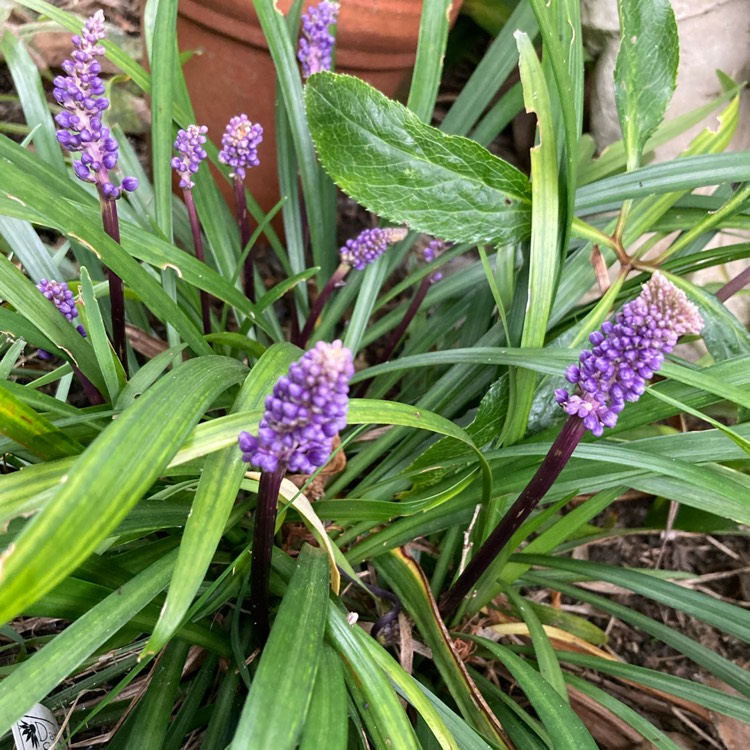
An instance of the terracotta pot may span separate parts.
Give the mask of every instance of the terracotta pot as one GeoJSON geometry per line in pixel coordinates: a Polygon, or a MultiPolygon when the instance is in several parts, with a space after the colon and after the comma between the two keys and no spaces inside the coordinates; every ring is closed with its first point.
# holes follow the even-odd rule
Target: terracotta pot
{"type": "MultiPolygon", "coordinates": [[[[198,123],[208,125],[210,138],[218,143],[226,125],[233,115],[245,112],[252,121],[264,126],[264,139],[259,151],[261,165],[249,171],[246,185],[266,212],[280,199],[276,166],[275,107],[275,69],[251,0],[180,0],[177,27],[179,49],[200,51],[185,63],[184,71],[198,123]]],[[[336,70],[358,76],[391,97],[398,96],[401,88],[407,86],[416,55],[422,0],[342,0],[337,32],[336,70]]],[[[229,205],[233,204],[230,186],[223,179],[220,183],[229,205]]],[[[286,14],[293,0],[277,0],[276,6],[286,14]]],[[[461,2],[454,0],[451,20],[456,18],[461,2]]],[[[304,7],[315,3],[305,0],[304,7]]]]}

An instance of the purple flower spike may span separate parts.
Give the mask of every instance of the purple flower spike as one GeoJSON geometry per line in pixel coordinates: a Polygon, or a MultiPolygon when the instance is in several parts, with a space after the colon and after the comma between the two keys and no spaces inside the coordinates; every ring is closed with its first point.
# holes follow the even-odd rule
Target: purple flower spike
{"type": "Polygon", "coordinates": [[[699,334],[704,324],[696,306],[688,300],[685,294],[657,272],[642,288],[641,294],[625,306],[615,317],[615,322],[605,322],[600,330],[588,336],[594,348],[581,353],[578,365],[571,365],[565,372],[566,379],[577,386],[577,392],[571,395],[564,389],[556,390],[556,399],[567,414],[580,417],[585,427],[598,437],[602,434],[604,427],[614,427],[626,401],[637,401],[645,390],[646,384],[662,366],[665,354],[671,352],[681,334],[699,334]]]}
{"type": "Polygon", "coordinates": [[[219,161],[233,168],[233,174],[243,181],[247,168],[258,166],[260,162],[257,153],[258,146],[263,141],[263,127],[259,124],[253,124],[244,113],[231,119],[222,138],[222,148],[219,154],[219,161]]]}
{"type": "Polygon", "coordinates": [[[365,229],[355,238],[348,240],[340,250],[340,258],[341,262],[358,270],[362,270],[381,256],[391,244],[403,240],[408,231],[403,228],[377,228],[365,229]]]}
{"type": "Polygon", "coordinates": [[[103,197],[108,200],[117,200],[123,190],[131,192],[137,188],[137,179],[133,177],[124,178],[120,187],[114,185],[109,178],[109,172],[117,166],[119,144],[111,135],[110,130],[102,124],[102,114],[109,106],[109,100],[104,96],[105,90],[104,84],[99,75],[102,67],[96,58],[104,54],[106,50],[98,43],[106,37],[103,12],[99,9],[85,24],[81,35],[71,37],[74,48],[70,59],[64,61],[62,67],[66,75],[54,78],[54,97],[64,110],[54,117],[61,130],[57,131],[57,138],[61,145],[71,152],[81,152],[81,159],[72,163],[77,176],[83,181],[97,184],[103,197]]]}
{"type": "Polygon", "coordinates": [[[54,303],[57,308],[69,321],[73,321],[78,315],[73,294],[65,282],[57,282],[53,280],[41,279],[37,287],[42,294],[48,299],[54,303]]]}
{"type": "Polygon", "coordinates": [[[206,140],[207,127],[190,124],[186,130],[180,129],[173,146],[179,155],[172,159],[171,165],[180,177],[179,187],[188,191],[193,188],[195,183],[190,177],[198,171],[201,161],[206,158],[207,154],[203,146],[206,140]]]}
{"type": "MultiPolygon", "coordinates": [[[[55,305],[61,314],[65,316],[67,320],[72,322],[79,315],[75,303],[73,293],[65,282],[58,282],[51,280],[41,279],[37,287],[41,293],[55,305]]],[[[37,356],[44,361],[49,361],[53,359],[53,355],[42,349],[37,349],[37,356]]],[[[87,336],[84,326],[79,324],[76,329],[82,337],[86,338],[87,336]]]]}
{"type": "Polygon", "coordinates": [[[252,464],[264,472],[275,472],[280,466],[293,473],[311,474],[316,468],[324,465],[331,453],[333,437],[346,426],[349,382],[354,373],[352,353],[337,340],[332,343],[319,342],[290,367],[287,375],[280,377],[265,403],[266,410],[259,426],[257,437],[246,432],[239,433],[239,444],[245,462],[252,464]]]}
{"type": "Polygon", "coordinates": [[[310,7],[302,18],[302,34],[299,41],[298,59],[302,65],[302,74],[304,79],[309,78],[313,73],[331,69],[333,47],[336,40],[329,30],[330,26],[336,23],[340,7],[339,3],[328,0],[322,0],[317,7],[310,7]]]}
{"type": "MultiPolygon", "coordinates": [[[[429,242],[422,252],[423,260],[427,263],[431,263],[444,252],[446,248],[446,244],[443,240],[435,238],[429,242]]],[[[443,278],[443,272],[435,271],[429,277],[430,283],[435,283],[439,281],[443,278]]]]}

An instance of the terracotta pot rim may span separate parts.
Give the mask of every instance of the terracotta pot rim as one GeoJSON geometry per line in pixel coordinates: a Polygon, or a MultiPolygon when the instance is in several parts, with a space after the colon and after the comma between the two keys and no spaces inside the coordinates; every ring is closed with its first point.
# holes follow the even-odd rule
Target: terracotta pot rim
{"type": "MultiPolygon", "coordinates": [[[[243,45],[248,45],[267,51],[268,47],[265,37],[252,12],[248,14],[249,20],[243,20],[208,8],[199,0],[180,0],[178,7],[179,15],[191,22],[243,45]]],[[[355,48],[347,46],[347,40],[345,35],[338,43],[336,51],[336,59],[340,66],[350,71],[365,70],[394,70],[410,68],[414,62],[415,50],[401,52],[392,50],[388,52],[369,50],[360,46],[355,48]]],[[[353,42],[362,44],[361,34],[353,42]]]]}

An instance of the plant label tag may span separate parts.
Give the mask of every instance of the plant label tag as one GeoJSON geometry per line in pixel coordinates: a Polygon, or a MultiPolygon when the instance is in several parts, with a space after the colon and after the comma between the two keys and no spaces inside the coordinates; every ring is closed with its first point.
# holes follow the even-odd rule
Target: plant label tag
{"type": "MultiPolygon", "coordinates": [[[[53,715],[48,708],[41,704],[36,704],[20,719],[12,727],[12,731],[16,750],[49,750],[53,745],[54,740],[59,731],[59,727],[53,715]]],[[[55,745],[55,750],[66,750],[67,745],[62,738],[55,745]]]]}

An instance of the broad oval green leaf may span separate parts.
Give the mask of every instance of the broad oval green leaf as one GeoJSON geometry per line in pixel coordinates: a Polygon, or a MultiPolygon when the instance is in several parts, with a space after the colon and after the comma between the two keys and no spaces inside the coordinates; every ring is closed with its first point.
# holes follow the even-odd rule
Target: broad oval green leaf
{"type": "Polygon", "coordinates": [[[528,180],[519,170],[493,155],[474,141],[458,136],[449,136],[425,124],[414,114],[400,104],[389,99],[359,79],[325,72],[311,77],[305,88],[308,121],[319,156],[325,169],[342,190],[370,210],[391,221],[456,242],[514,242],[528,237],[530,230],[530,189],[528,180]]]}
{"type": "Polygon", "coordinates": [[[619,9],[621,29],[621,43],[614,72],[615,82],[615,99],[627,157],[628,171],[637,168],[644,145],[660,124],[675,88],[679,56],[679,44],[676,20],[669,0],[619,0],[619,9]]]}

